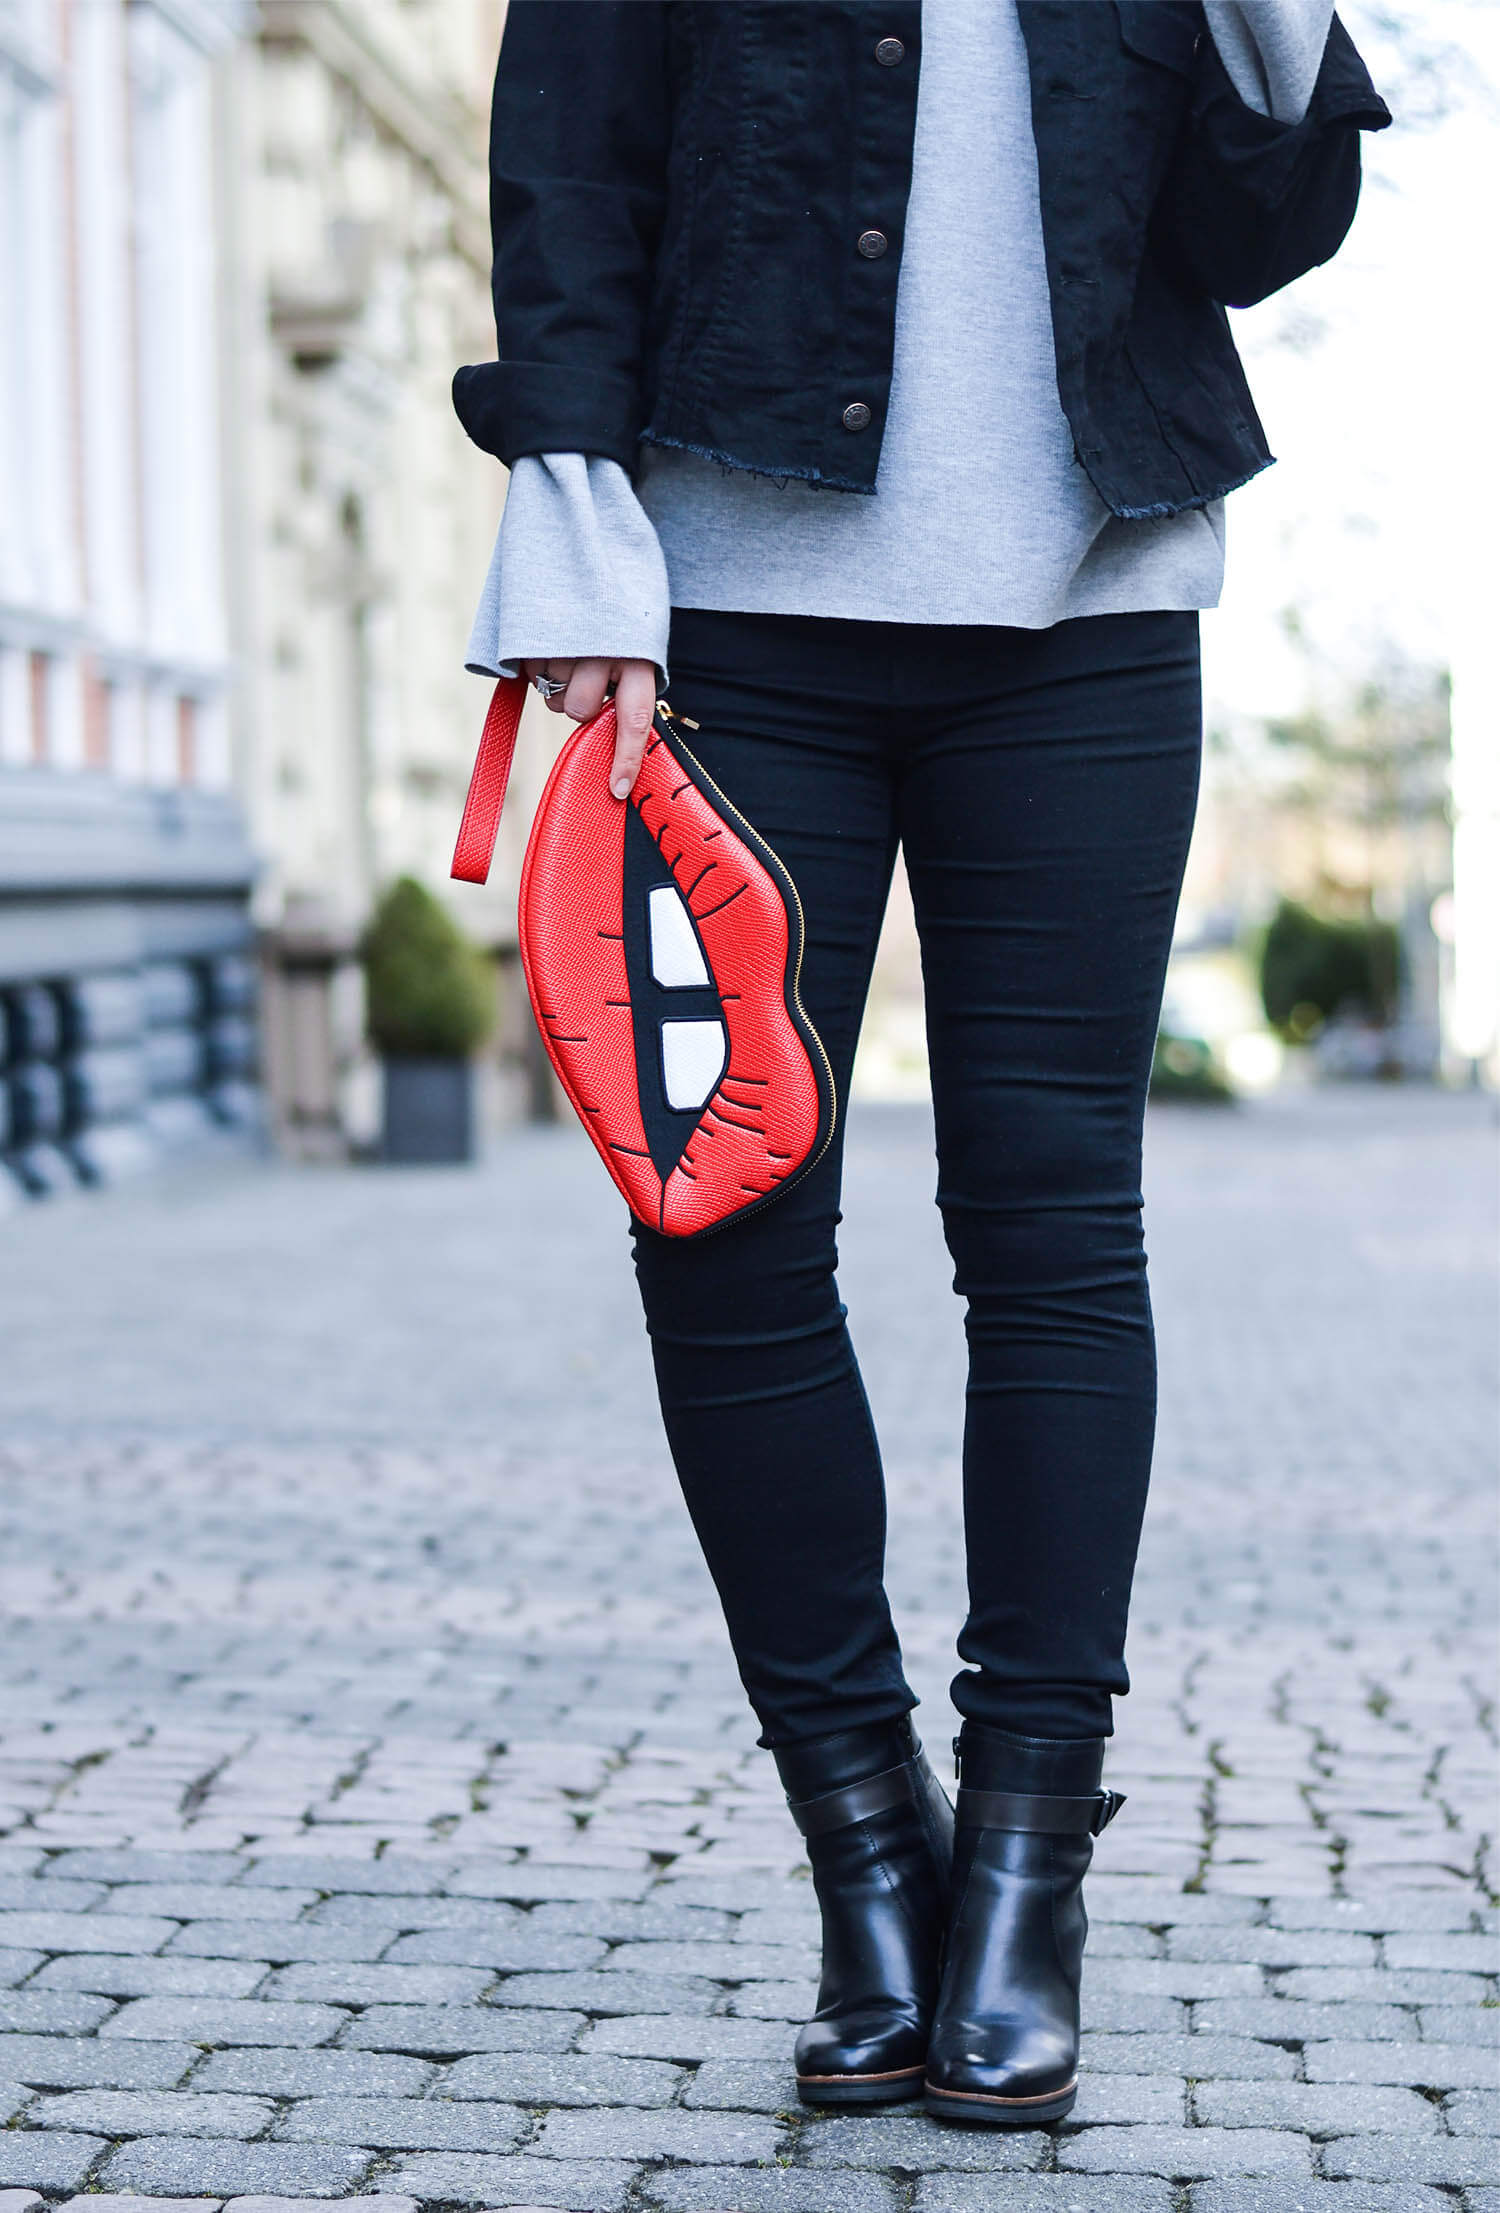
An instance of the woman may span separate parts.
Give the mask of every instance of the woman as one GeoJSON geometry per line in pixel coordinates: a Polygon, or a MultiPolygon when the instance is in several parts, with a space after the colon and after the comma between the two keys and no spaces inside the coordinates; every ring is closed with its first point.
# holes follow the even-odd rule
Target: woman
{"type": "Polygon", "coordinates": [[[635,1254],[669,1442],[749,1693],[812,1859],[825,1936],[819,2007],[795,2047],[800,2095],[822,2106],[924,2097],[935,2114],[1009,2125],[1056,2120],[1075,2100],[1084,1870],[1118,1799],[1101,1785],[1151,1453],[1155,1380],[1138,1189],[1144,1097],[1196,787],[1200,729],[1197,615],[1220,591],[1223,495],[1270,461],[1222,309],[1260,299],[1338,248],[1358,198],[1358,131],[1390,120],[1327,0],[568,0],[511,0],[493,103],[492,178],[499,361],[459,372],[454,397],[469,435],[512,467],[508,504],[469,655],[475,668],[523,668],[567,715],[591,717],[612,689],[620,727],[610,789],[628,795],[666,673],[708,771],[787,863],[806,914],[802,997],[844,1096],[892,865],[903,848],[923,951],[941,1206],[971,1346],[963,1465],[970,1608],[960,1639],[957,1820],[921,1753],[883,1584],[884,1505],[879,1455],[834,1279],[840,1150],[769,1206],[713,1237],[683,1244],[634,1224],[635,1254]]]}

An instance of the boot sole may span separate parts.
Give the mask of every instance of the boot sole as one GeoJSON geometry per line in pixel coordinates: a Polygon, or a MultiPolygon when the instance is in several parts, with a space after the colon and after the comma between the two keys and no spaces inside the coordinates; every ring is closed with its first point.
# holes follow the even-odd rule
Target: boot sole
{"type": "Polygon", "coordinates": [[[812,2106],[844,2106],[912,2102],[921,2097],[924,2069],[919,2066],[878,2075],[797,2076],[798,2095],[802,2103],[812,2106]]]}
{"type": "Polygon", "coordinates": [[[1077,2099],[1078,2085],[1076,2080],[1060,2092],[1010,2099],[990,2094],[946,2090],[929,2083],[924,2094],[924,2109],[934,2117],[998,2127],[1039,2127],[1061,2119],[1071,2111],[1077,2099]]]}

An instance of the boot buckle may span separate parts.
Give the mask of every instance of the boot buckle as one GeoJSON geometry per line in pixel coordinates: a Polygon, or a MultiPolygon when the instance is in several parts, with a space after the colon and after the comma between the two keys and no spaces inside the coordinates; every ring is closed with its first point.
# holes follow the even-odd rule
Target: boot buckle
{"type": "Polygon", "coordinates": [[[1096,1813],[1090,1824],[1091,1833],[1097,1836],[1115,1816],[1126,1801],[1126,1793],[1103,1788],[1099,1794],[1096,1813]]]}

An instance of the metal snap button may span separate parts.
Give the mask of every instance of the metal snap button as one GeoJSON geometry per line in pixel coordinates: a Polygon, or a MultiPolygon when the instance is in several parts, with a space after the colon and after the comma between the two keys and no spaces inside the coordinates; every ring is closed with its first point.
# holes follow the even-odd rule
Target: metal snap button
{"type": "Polygon", "coordinates": [[[852,402],[843,409],[841,420],[846,430],[857,432],[868,427],[872,419],[871,408],[864,402],[852,402]]]}
{"type": "Polygon", "coordinates": [[[906,49],[903,41],[896,36],[883,37],[876,45],[874,51],[877,62],[884,67],[894,67],[904,59],[906,49]]]}
{"type": "Polygon", "coordinates": [[[869,261],[879,258],[887,251],[889,241],[882,231],[871,228],[860,233],[857,240],[857,252],[869,261]]]}

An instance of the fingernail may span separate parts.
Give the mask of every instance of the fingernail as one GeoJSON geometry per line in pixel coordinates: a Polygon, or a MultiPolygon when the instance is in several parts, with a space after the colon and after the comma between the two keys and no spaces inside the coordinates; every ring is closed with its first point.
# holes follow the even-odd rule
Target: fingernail
{"type": "Polygon", "coordinates": [[[632,787],[632,781],[627,775],[621,775],[614,780],[611,788],[614,796],[618,799],[623,800],[628,798],[632,787]]]}

